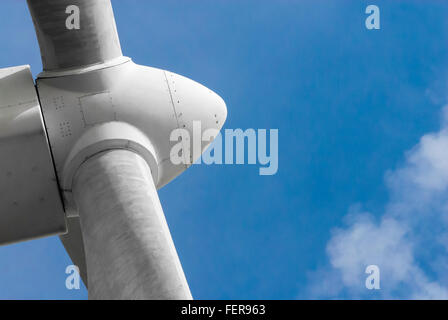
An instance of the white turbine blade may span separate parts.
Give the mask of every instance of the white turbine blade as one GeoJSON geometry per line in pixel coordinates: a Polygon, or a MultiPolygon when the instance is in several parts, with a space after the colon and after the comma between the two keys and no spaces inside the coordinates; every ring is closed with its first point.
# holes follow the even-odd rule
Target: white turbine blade
{"type": "Polygon", "coordinates": [[[27,0],[35,27],[41,52],[44,71],[53,71],[90,66],[107,62],[122,57],[122,53],[112,8],[110,0],[27,0]]]}
{"type": "Polygon", "coordinates": [[[74,180],[73,191],[79,209],[80,221],[86,247],[86,258],[89,275],[89,299],[111,299],[188,300],[192,297],[165,218],[151,173],[150,168],[144,158],[130,150],[112,150],[100,153],[86,161],[79,169],[74,180]]]}
{"type": "Polygon", "coordinates": [[[75,265],[79,268],[80,275],[86,287],[88,283],[87,278],[87,271],[85,253],[83,239],[80,224],[79,217],[71,217],[67,219],[67,225],[68,233],[60,236],[60,239],[63,244],[73,263],[75,265]]]}

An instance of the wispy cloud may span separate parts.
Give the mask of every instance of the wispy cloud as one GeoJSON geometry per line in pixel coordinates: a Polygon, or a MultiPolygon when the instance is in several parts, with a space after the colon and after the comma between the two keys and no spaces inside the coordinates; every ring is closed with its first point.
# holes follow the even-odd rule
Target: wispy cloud
{"type": "Polygon", "coordinates": [[[317,271],[312,274],[309,294],[315,298],[359,298],[448,299],[448,224],[448,106],[443,109],[441,130],[425,135],[413,149],[406,153],[404,166],[386,174],[386,182],[389,189],[390,199],[383,214],[379,217],[367,212],[363,212],[360,205],[352,206],[346,218],[346,227],[334,230],[331,238],[327,245],[328,266],[317,271]],[[381,271],[381,289],[375,292],[365,289],[365,268],[369,265],[378,265],[381,271]]]}

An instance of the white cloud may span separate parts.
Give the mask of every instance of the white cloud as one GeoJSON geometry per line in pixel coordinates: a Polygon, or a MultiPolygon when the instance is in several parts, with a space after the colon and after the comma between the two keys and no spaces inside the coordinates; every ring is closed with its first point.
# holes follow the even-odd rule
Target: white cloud
{"type": "Polygon", "coordinates": [[[315,273],[310,290],[311,297],[328,298],[339,298],[344,297],[359,298],[378,297],[392,299],[398,298],[411,299],[448,299],[448,215],[448,107],[444,107],[442,126],[440,132],[424,135],[418,145],[407,153],[405,163],[400,169],[386,174],[386,181],[390,191],[390,200],[383,215],[377,220],[370,214],[357,210],[350,212],[347,218],[348,224],[346,228],[334,230],[332,237],[327,245],[327,252],[329,259],[329,266],[315,273]],[[381,274],[381,288],[374,297],[371,291],[366,289],[364,284],[366,279],[365,268],[371,264],[380,266],[381,274]]]}

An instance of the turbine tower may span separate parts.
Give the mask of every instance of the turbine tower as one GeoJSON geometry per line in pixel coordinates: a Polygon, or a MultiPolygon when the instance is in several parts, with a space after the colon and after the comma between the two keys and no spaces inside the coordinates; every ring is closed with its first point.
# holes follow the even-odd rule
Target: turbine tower
{"type": "MultiPolygon", "coordinates": [[[[193,121],[200,121],[202,131],[214,129],[218,132],[226,120],[227,110],[224,101],[215,93],[196,82],[168,71],[138,65],[122,54],[110,0],[27,0],[35,27],[42,57],[43,69],[34,83],[29,66],[0,69],[0,245],[58,234],[72,260],[80,269],[81,276],[88,289],[90,299],[192,299],[191,294],[166,222],[157,191],[187,169],[201,155],[193,151],[193,140],[170,141],[170,133],[177,129],[186,129],[193,138],[193,121]],[[173,145],[182,143],[181,156],[185,156],[185,163],[175,165],[171,160],[173,145]]],[[[201,142],[201,153],[212,142],[201,142]]],[[[173,196],[173,201],[181,201],[178,196],[173,196]]]]}

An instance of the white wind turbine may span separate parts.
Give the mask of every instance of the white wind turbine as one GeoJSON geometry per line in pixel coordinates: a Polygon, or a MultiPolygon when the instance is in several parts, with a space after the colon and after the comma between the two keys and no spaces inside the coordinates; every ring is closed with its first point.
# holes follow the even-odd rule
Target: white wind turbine
{"type": "MultiPolygon", "coordinates": [[[[43,69],[34,83],[29,66],[0,69],[0,245],[58,234],[74,263],[79,267],[91,299],[192,299],[191,294],[179,260],[158,198],[157,189],[167,184],[186,169],[187,165],[175,165],[170,160],[173,144],[169,139],[171,131],[180,128],[193,132],[193,121],[200,121],[202,130],[221,128],[227,116],[226,104],[218,95],[200,84],[171,72],[138,65],[122,54],[110,0],[27,0],[35,27],[42,55],[43,69]]],[[[191,154],[193,141],[185,139],[182,143],[185,154],[191,154]]],[[[195,154],[186,163],[193,163],[199,155],[195,154]]],[[[207,147],[210,142],[202,142],[202,152],[207,147]]],[[[172,201],[183,201],[174,197],[172,201]]]]}

